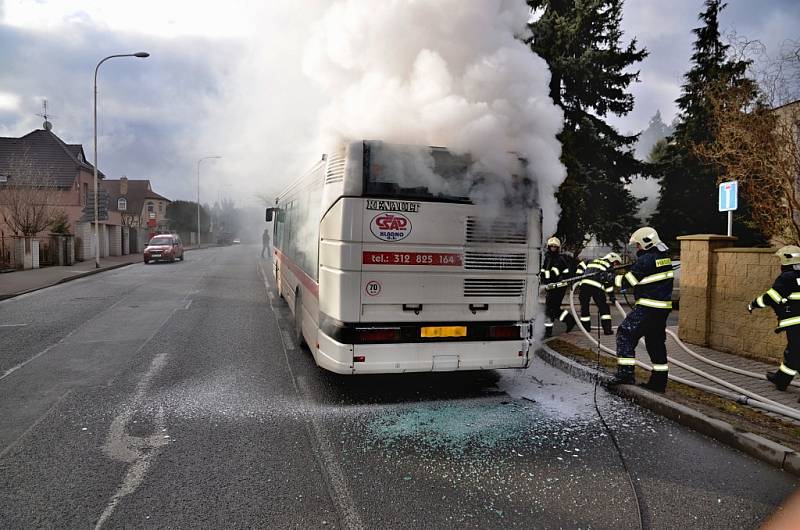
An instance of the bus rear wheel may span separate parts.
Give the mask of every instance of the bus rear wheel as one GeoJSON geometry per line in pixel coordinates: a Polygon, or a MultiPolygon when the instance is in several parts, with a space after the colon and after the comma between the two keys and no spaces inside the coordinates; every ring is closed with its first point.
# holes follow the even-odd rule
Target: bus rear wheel
{"type": "Polygon", "coordinates": [[[302,327],[302,302],[300,292],[298,288],[295,297],[294,317],[295,331],[295,338],[298,345],[301,349],[306,343],[306,342],[303,336],[302,327]]]}

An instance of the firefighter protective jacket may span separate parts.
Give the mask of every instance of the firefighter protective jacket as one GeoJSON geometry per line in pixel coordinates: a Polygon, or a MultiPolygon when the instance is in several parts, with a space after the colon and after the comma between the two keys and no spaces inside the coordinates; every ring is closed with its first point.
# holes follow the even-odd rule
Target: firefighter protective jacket
{"type": "Polygon", "coordinates": [[[575,274],[575,259],[566,254],[547,252],[544,259],[540,273],[540,280],[542,284],[546,284],[558,282],[562,279],[569,278],[575,274]]]}
{"type": "Polygon", "coordinates": [[[672,309],[672,295],[674,276],[671,260],[666,253],[655,248],[637,251],[637,260],[626,274],[616,276],[615,281],[616,286],[621,288],[629,284],[634,290],[635,305],[659,309],[672,309]]]}
{"type": "Polygon", "coordinates": [[[782,329],[800,324],[800,271],[794,270],[793,265],[781,266],[781,273],[776,279],[772,287],[753,301],[751,306],[762,308],[769,306],[773,308],[779,321],[778,328],[782,329]]]}
{"type": "Polygon", "coordinates": [[[614,274],[612,270],[612,264],[606,260],[601,258],[593,260],[587,264],[583,260],[577,265],[577,275],[590,275],[588,279],[581,280],[580,285],[582,286],[586,285],[600,289],[608,293],[613,293],[614,285],[614,274]]]}

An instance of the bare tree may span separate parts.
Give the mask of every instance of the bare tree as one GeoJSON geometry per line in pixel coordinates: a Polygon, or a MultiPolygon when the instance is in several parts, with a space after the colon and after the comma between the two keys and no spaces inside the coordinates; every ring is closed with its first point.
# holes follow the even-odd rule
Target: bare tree
{"type": "Polygon", "coordinates": [[[35,164],[29,156],[25,155],[17,158],[12,158],[4,171],[8,173],[6,182],[0,184],[0,210],[5,223],[16,236],[33,237],[46,229],[63,214],[63,210],[58,207],[59,191],[52,176],[52,172],[35,164]]]}
{"type": "Polygon", "coordinates": [[[713,144],[697,147],[698,155],[709,162],[719,164],[724,170],[724,179],[738,181],[751,206],[752,221],[760,231],[779,243],[797,243],[800,239],[800,189],[797,184],[800,173],[800,139],[797,134],[800,123],[800,103],[791,104],[775,109],[765,103],[764,93],[759,100],[754,100],[752,91],[745,87],[726,87],[711,92],[710,99],[713,111],[713,125],[717,131],[717,141],[713,144]]]}

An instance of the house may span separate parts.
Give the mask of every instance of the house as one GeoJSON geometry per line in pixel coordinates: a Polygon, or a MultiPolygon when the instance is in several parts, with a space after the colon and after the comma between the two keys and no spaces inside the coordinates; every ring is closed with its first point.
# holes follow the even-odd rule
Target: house
{"type": "Polygon", "coordinates": [[[130,237],[124,241],[122,245],[128,245],[130,252],[140,252],[147,240],[157,233],[169,230],[169,221],[166,216],[167,206],[171,201],[152,190],[150,180],[131,180],[126,177],[122,177],[118,180],[103,179],[101,186],[109,196],[109,210],[119,214],[123,225],[129,229],[130,237]]]}
{"type": "MultiPolygon", "coordinates": [[[[93,165],[88,162],[82,144],[67,144],[52,131],[52,125],[46,121],[43,127],[18,138],[10,137],[0,137],[0,237],[24,237],[33,241],[46,240],[49,236],[51,227],[36,226],[39,230],[35,233],[20,233],[20,227],[9,223],[10,199],[15,191],[33,190],[38,193],[50,216],[63,212],[65,222],[60,229],[74,235],[73,258],[80,260],[91,259],[94,254],[94,218],[93,165]]],[[[108,209],[108,194],[99,187],[98,195],[99,247],[101,257],[122,255],[124,251],[122,241],[127,235],[127,228],[123,227],[119,212],[108,209]]],[[[98,179],[104,179],[104,174],[98,170],[98,179]]]]}

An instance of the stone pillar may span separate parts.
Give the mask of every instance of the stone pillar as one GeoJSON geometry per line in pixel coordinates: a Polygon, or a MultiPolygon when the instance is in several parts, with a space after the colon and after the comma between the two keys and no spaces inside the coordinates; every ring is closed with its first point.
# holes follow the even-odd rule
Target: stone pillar
{"type": "Polygon", "coordinates": [[[108,225],[109,241],[109,255],[114,256],[122,256],[122,227],[118,225],[108,225]]]}
{"type": "Polygon", "coordinates": [[[714,250],[732,246],[737,238],[718,235],[699,234],[678,237],[681,247],[680,258],[681,262],[679,287],[680,291],[679,336],[683,341],[703,346],[709,345],[712,278],[715,257],[714,250]]]}
{"type": "Polygon", "coordinates": [[[130,255],[130,229],[126,226],[121,227],[122,247],[122,255],[130,255]]]}

